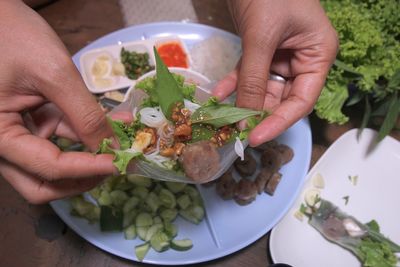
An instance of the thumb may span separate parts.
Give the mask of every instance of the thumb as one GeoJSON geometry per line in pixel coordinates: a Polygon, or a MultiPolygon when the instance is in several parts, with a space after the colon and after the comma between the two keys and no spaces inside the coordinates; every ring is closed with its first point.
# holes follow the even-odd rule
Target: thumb
{"type": "Polygon", "coordinates": [[[95,98],[87,89],[78,71],[70,59],[64,59],[65,64],[62,69],[54,72],[62,74],[48,75],[46,80],[42,80],[39,88],[46,98],[55,104],[66,115],[66,120],[73,129],[81,141],[93,151],[97,149],[101,140],[107,137],[111,137],[113,133],[111,128],[107,121],[105,114],[100,107],[95,98]]]}

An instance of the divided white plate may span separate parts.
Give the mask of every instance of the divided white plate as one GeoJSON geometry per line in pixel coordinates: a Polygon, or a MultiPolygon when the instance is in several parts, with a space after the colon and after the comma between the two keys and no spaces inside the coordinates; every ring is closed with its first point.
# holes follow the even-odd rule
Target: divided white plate
{"type": "Polygon", "coordinates": [[[353,267],[360,267],[360,263],[355,256],[346,250],[326,240],[319,232],[309,225],[305,217],[302,222],[293,216],[294,212],[299,209],[301,203],[304,203],[304,192],[313,187],[311,178],[318,173],[324,178],[325,188],[321,190],[321,197],[331,201],[344,211],[354,216],[362,222],[367,222],[374,219],[379,223],[382,233],[400,245],[400,217],[399,213],[400,193],[400,142],[391,137],[387,137],[373,149],[372,145],[377,133],[370,129],[365,129],[357,141],[357,130],[353,129],[341,136],[325,153],[308,174],[304,189],[290,210],[272,231],[270,239],[270,250],[273,261],[277,263],[285,263],[297,267],[335,267],[340,266],[353,267]],[[349,176],[358,176],[356,186],[349,180],[349,176]],[[347,206],[345,202],[345,196],[349,196],[347,206]]]}
{"type": "Polygon", "coordinates": [[[118,42],[115,44],[93,49],[83,52],[79,59],[79,64],[81,73],[87,87],[93,93],[103,93],[109,91],[126,88],[131,86],[135,80],[130,79],[124,75],[112,75],[112,66],[114,63],[121,62],[120,57],[121,49],[123,48],[127,51],[133,51],[139,53],[147,53],[149,56],[149,63],[151,66],[155,66],[155,59],[153,50],[153,46],[157,46],[166,43],[174,42],[180,44],[187,56],[189,65],[189,69],[191,64],[190,54],[184,42],[177,36],[169,36],[145,39],[128,42],[118,42]],[[108,59],[109,65],[107,73],[102,77],[110,81],[110,84],[101,85],[96,83],[92,74],[92,69],[95,62],[100,56],[106,56],[108,59]]]}

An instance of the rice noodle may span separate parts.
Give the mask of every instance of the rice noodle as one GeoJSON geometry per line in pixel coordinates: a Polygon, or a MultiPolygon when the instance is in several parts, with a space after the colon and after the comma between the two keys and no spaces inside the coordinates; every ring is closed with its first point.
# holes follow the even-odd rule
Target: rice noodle
{"type": "Polygon", "coordinates": [[[242,143],[240,139],[238,138],[240,137],[236,137],[235,146],[234,144],[234,149],[236,153],[241,159],[243,162],[244,158],[244,148],[242,143]]]}
{"type": "Polygon", "coordinates": [[[165,117],[160,108],[161,107],[145,107],[139,111],[140,115],[141,115],[140,119],[141,123],[145,124],[147,126],[154,128],[158,128],[160,127],[167,121],[165,117]]]}

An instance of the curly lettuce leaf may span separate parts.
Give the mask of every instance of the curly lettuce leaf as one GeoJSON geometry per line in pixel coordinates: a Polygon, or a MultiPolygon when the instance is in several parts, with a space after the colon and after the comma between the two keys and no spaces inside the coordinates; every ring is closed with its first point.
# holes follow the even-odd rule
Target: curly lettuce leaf
{"type": "Polygon", "coordinates": [[[318,117],[326,119],[330,123],[335,123],[342,124],[346,123],[349,119],[346,115],[342,113],[342,108],[349,95],[348,92],[347,87],[342,85],[336,84],[335,86],[329,87],[325,87],[322,92],[314,108],[318,117]]]}

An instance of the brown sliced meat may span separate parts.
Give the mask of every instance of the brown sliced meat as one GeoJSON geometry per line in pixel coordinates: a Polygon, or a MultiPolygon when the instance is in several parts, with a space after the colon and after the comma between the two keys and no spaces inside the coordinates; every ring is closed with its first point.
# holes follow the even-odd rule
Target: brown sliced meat
{"type": "Polygon", "coordinates": [[[181,156],[180,155],[179,160],[182,165],[186,175],[196,181],[202,181],[206,182],[208,180],[217,173],[220,168],[220,156],[215,146],[211,142],[207,141],[200,141],[195,143],[187,145],[183,148],[181,156]]]}
{"type": "Polygon", "coordinates": [[[255,173],[257,165],[256,161],[254,158],[248,150],[246,150],[244,154],[244,160],[241,160],[241,158],[236,159],[234,163],[235,168],[242,177],[249,176],[255,173]]]}
{"type": "Polygon", "coordinates": [[[218,179],[216,181],[216,191],[217,193],[222,199],[227,200],[232,199],[234,196],[237,182],[236,182],[232,176],[232,172],[228,171],[218,179]]]}
{"type": "Polygon", "coordinates": [[[237,182],[234,199],[240,205],[246,205],[250,203],[256,199],[257,193],[257,188],[255,184],[251,181],[247,179],[241,179],[238,184],[237,182]]]}
{"type": "Polygon", "coordinates": [[[268,148],[267,148],[262,152],[260,160],[263,167],[269,168],[274,172],[278,171],[282,165],[282,155],[275,149],[270,147],[268,148]]]}
{"type": "Polygon", "coordinates": [[[275,172],[271,177],[268,182],[265,186],[264,191],[265,192],[270,195],[274,195],[274,193],[281,179],[282,175],[281,173],[277,172],[275,172]]]}
{"type": "Polygon", "coordinates": [[[277,151],[281,154],[282,158],[282,165],[283,165],[289,162],[293,159],[294,155],[294,151],[288,146],[284,144],[279,144],[276,148],[277,151]]]}
{"type": "Polygon", "coordinates": [[[257,176],[254,182],[257,188],[258,194],[261,194],[264,190],[266,185],[270,179],[273,173],[271,169],[269,168],[264,168],[266,167],[262,168],[260,172],[257,176]]]}

